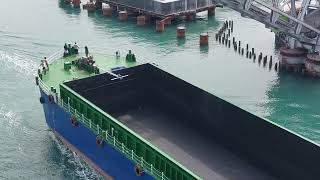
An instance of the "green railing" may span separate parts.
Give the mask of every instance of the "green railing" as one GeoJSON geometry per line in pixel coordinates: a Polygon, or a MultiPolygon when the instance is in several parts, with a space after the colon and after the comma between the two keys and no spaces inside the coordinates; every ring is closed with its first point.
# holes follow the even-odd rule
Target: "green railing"
{"type": "MultiPolygon", "coordinates": [[[[133,150],[128,148],[122,143],[117,140],[115,136],[114,136],[109,132],[104,130],[97,124],[96,124],[91,120],[87,118],[82,114],[80,114],[77,110],[72,107],[71,107],[69,103],[65,103],[59,96],[56,100],[57,104],[67,112],[76,117],[77,121],[78,120],[85,126],[91,130],[98,136],[102,137],[107,143],[111,145],[117,150],[126,156],[126,157],[134,162],[144,169],[143,170],[154,177],[159,180],[169,180],[169,178],[164,175],[164,172],[161,172],[154,168],[153,165],[147,162],[141,157],[135,154],[133,150]]],[[[39,85],[42,90],[48,95],[52,94],[49,87],[39,78],[39,85]]]]}

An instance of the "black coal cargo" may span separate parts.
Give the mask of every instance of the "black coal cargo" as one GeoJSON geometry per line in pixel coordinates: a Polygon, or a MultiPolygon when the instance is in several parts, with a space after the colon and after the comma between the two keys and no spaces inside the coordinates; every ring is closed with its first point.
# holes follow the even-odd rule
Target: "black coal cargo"
{"type": "Polygon", "coordinates": [[[150,64],[144,64],[134,67],[120,70],[115,73],[125,76],[121,78],[116,78],[108,73],[65,83],[70,88],[109,114],[165,152],[192,171],[207,179],[213,176],[212,174],[217,173],[221,176],[230,179],[320,179],[320,173],[318,169],[320,161],[320,147],[316,144],[289,131],[267,120],[254,115],[228,102],[166,72],[157,67],[150,64]],[[220,155],[226,158],[233,156],[238,157],[230,160],[238,165],[231,165],[219,159],[220,155]],[[196,159],[192,162],[187,159],[188,155],[196,159]],[[239,174],[233,171],[234,168],[239,168],[239,174]],[[245,166],[254,166],[246,170],[245,166]],[[227,151],[221,154],[222,151],[227,151]]]}

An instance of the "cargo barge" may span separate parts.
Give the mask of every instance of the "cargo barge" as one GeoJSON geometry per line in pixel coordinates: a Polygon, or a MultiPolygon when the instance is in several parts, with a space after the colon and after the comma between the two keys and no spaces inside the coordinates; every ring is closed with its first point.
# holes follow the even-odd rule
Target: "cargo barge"
{"type": "Polygon", "coordinates": [[[152,64],[141,64],[136,62],[134,54],[128,53],[125,58],[120,57],[120,53],[114,56],[87,53],[83,56],[78,54],[59,57],[59,53],[44,61],[39,69],[36,81],[40,89],[40,101],[43,105],[46,121],[49,127],[61,141],[97,171],[106,179],[165,179],[184,180],[207,179],[315,179],[320,178],[320,173],[317,166],[320,161],[320,149],[318,145],[276,124],[252,114],[171,74],[152,64]]]}

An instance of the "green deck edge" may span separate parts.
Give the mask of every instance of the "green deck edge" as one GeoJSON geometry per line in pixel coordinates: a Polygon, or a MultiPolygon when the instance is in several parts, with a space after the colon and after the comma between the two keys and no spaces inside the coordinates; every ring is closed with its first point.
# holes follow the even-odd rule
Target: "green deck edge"
{"type": "MultiPolygon", "coordinates": [[[[102,110],[89,101],[82,97],[62,83],[72,81],[76,79],[80,79],[96,75],[96,74],[81,70],[74,65],[71,66],[71,70],[68,71],[64,70],[64,62],[70,62],[77,59],[81,57],[81,55],[74,55],[66,57],[58,57],[52,58],[53,62],[49,64],[49,70],[44,74],[42,71],[42,79],[40,79],[41,83],[46,86],[43,87],[45,91],[48,95],[52,93],[50,89],[55,89],[57,93],[59,93],[62,98],[62,90],[69,91],[70,95],[71,95],[78,99],[84,103],[93,111],[100,114],[98,120],[109,120],[119,128],[119,126],[121,131],[126,131],[127,136],[131,136],[133,142],[141,144],[143,147],[147,148],[150,153],[156,157],[153,158],[159,157],[161,162],[164,160],[169,165],[165,165],[166,169],[168,167],[173,168],[169,171],[171,175],[175,170],[176,172],[175,178],[180,179],[187,180],[202,179],[196,175],[162,151],[133,131],[107,113],[102,110]],[[180,174],[178,177],[178,172],[180,174]]],[[[109,72],[111,71],[111,68],[121,66],[128,67],[132,67],[141,63],[126,61],[124,57],[117,58],[104,54],[100,54],[94,53],[93,56],[97,66],[100,69],[100,73],[109,72]]],[[[154,167],[154,170],[160,170],[163,164],[160,164],[158,169],[154,167]]],[[[94,132],[94,127],[88,129],[94,132]]],[[[154,158],[151,164],[156,163],[154,158]]],[[[166,175],[164,179],[168,179],[166,175]]],[[[63,103],[62,104],[62,108],[64,108],[63,103]]]]}
{"type": "Polygon", "coordinates": [[[110,115],[86,99],[84,98],[76,92],[71,89],[64,84],[61,84],[60,86],[68,91],[75,96],[81,100],[86,103],[93,108],[103,115],[104,115],[122,128],[133,135],[141,141],[162,155],[170,161],[176,165],[184,171],[193,177],[193,179],[200,180],[202,180],[202,178],[201,178],[189,170],[181,164],[180,163],[176,161],[164,152],[156,147],[151,143],[130,129],[110,115]]]}
{"type": "MultiPolygon", "coordinates": [[[[72,65],[70,70],[68,71],[64,70],[64,62],[70,62],[84,56],[83,54],[78,54],[80,55],[74,55],[66,57],[60,57],[56,59],[50,64],[49,65],[49,69],[46,73],[42,73],[42,81],[49,87],[54,87],[59,93],[59,85],[64,82],[74,80],[74,78],[79,79],[80,79],[96,75],[97,74],[86,72],[88,71],[82,70],[81,70],[74,65],[72,65]]],[[[134,62],[126,61],[124,57],[117,58],[114,56],[104,55],[106,54],[92,53],[93,57],[96,62],[97,67],[100,69],[100,73],[103,73],[107,71],[111,71],[111,68],[121,66],[128,67],[132,67],[140,63],[134,62]]]]}

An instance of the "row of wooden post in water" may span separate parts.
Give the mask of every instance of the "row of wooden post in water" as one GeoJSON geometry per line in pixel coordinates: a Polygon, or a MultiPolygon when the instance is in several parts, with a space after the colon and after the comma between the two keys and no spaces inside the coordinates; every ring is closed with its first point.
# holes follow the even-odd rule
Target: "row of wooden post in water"
{"type": "MultiPolygon", "coordinates": [[[[240,55],[244,55],[247,57],[245,58],[253,59],[254,63],[257,59],[259,64],[263,63],[263,67],[265,67],[268,65],[270,70],[271,70],[273,65],[273,60],[271,55],[268,63],[268,56],[263,56],[263,54],[261,51],[257,58],[257,56],[257,55],[254,48],[249,49],[249,44],[246,44],[246,48],[242,47],[241,45],[241,41],[236,41],[235,37],[232,37],[232,44],[234,51],[239,53],[240,55]]],[[[226,21],[216,34],[215,37],[216,41],[218,41],[221,45],[221,43],[226,46],[226,47],[231,48],[231,33],[233,33],[233,21],[226,21]]],[[[275,71],[279,70],[278,69],[279,63],[275,62],[274,67],[275,71]]]]}

